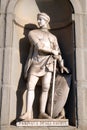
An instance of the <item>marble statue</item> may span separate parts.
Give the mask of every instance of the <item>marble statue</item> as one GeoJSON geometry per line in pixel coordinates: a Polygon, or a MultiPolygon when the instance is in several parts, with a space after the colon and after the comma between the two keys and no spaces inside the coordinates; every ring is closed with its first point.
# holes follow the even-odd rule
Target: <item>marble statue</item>
{"type": "Polygon", "coordinates": [[[49,116],[46,112],[46,106],[48,97],[48,93],[50,88],[51,78],[52,80],[52,75],[54,70],[53,67],[54,61],[56,58],[59,64],[61,69],[61,73],[63,73],[64,69],[66,72],[67,70],[64,66],[64,65],[60,50],[56,36],[49,32],[48,28],[48,24],[50,21],[50,17],[45,13],[39,13],[37,16],[37,20],[39,27],[38,29],[33,30],[29,32],[28,37],[31,44],[31,47],[29,55],[25,65],[24,74],[25,78],[27,78],[27,107],[26,112],[22,115],[20,117],[21,119],[26,120],[33,119],[33,112],[32,108],[35,96],[35,87],[40,77],[41,79],[42,77],[42,91],[40,99],[40,112],[38,118],[43,119],[43,118],[50,119],[52,118],[50,114],[49,116]]]}

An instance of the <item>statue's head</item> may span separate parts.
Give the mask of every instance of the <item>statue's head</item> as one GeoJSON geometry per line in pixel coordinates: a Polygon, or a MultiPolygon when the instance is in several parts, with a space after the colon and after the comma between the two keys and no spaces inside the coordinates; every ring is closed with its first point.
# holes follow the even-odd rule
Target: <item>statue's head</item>
{"type": "Polygon", "coordinates": [[[46,26],[50,21],[50,17],[45,13],[38,13],[37,16],[38,25],[41,27],[46,26]]]}

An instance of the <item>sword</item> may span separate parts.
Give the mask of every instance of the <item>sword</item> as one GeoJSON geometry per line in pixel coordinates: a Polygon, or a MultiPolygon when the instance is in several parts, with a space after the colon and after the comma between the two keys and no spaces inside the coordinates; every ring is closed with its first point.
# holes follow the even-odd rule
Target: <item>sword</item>
{"type": "Polygon", "coordinates": [[[53,66],[53,76],[52,89],[52,94],[51,107],[51,114],[50,114],[52,118],[53,113],[53,109],[54,99],[54,94],[55,86],[55,82],[56,70],[56,61],[57,63],[56,59],[54,59],[53,66]]]}
{"type": "MultiPolygon", "coordinates": [[[[51,113],[50,114],[52,118],[53,115],[53,111],[54,99],[54,95],[55,87],[55,83],[56,71],[56,67],[57,61],[59,58],[60,57],[56,57],[54,60],[53,65],[53,76],[52,89],[52,94],[51,99],[52,97],[51,104],[51,113]]],[[[68,69],[64,66],[63,60],[62,61],[61,72],[62,74],[65,70],[66,73],[69,73],[68,69]]]]}

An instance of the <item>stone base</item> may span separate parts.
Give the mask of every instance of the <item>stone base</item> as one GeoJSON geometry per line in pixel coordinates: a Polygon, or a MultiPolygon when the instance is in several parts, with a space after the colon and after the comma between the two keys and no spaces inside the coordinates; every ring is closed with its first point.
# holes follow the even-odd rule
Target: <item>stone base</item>
{"type": "Polygon", "coordinates": [[[29,121],[21,121],[16,123],[16,126],[20,127],[21,126],[25,126],[23,127],[30,126],[58,126],[56,127],[61,126],[69,126],[68,121],[68,119],[33,119],[29,121]]]}

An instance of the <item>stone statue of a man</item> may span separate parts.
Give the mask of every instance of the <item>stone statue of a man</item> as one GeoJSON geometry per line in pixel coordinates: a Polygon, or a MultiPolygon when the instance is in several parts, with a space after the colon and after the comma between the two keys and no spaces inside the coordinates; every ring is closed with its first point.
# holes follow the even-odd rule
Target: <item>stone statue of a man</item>
{"type": "Polygon", "coordinates": [[[30,51],[31,51],[27,60],[25,67],[25,77],[29,78],[28,79],[27,86],[27,109],[25,114],[20,117],[21,119],[28,120],[33,118],[32,108],[34,99],[35,97],[34,90],[35,92],[35,87],[40,77],[41,79],[42,77],[42,91],[40,99],[40,111],[39,118],[45,118],[50,119],[51,117],[47,114],[45,113],[46,105],[48,97],[48,93],[49,91],[50,85],[53,69],[53,62],[56,56],[59,56],[59,60],[60,66],[63,66],[62,58],[61,55],[57,40],[57,38],[52,34],[48,31],[47,26],[50,20],[50,17],[45,13],[39,13],[37,16],[37,21],[40,28],[30,31],[28,36],[31,43],[31,47],[30,51]]]}

